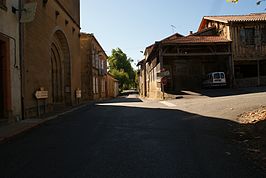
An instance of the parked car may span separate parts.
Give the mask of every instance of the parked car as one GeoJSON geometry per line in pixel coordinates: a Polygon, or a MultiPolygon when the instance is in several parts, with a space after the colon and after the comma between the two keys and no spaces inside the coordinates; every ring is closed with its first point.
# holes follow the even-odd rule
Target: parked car
{"type": "Polygon", "coordinates": [[[207,79],[203,81],[203,86],[204,88],[219,87],[225,86],[227,85],[226,80],[225,73],[223,72],[212,72],[207,74],[207,79]]]}

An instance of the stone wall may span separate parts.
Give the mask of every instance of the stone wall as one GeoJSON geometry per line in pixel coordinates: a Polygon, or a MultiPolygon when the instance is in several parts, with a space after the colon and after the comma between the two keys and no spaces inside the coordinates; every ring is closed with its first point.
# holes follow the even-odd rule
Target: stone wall
{"type": "Polygon", "coordinates": [[[52,110],[54,104],[66,104],[71,105],[76,104],[75,91],[76,89],[81,88],[81,78],[80,69],[81,65],[80,56],[80,40],[79,13],[73,13],[79,11],[79,1],[75,1],[76,5],[69,12],[65,11],[74,3],[71,1],[62,1],[62,3],[58,3],[57,1],[48,1],[45,5],[42,0],[37,0],[37,6],[35,18],[32,22],[24,24],[24,62],[25,66],[24,73],[24,89],[25,93],[24,95],[25,113],[27,117],[36,116],[36,112],[37,102],[34,96],[35,91],[42,87],[49,92],[49,97],[46,102],[47,109],[52,110]],[[55,101],[55,86],[52,85],[56,83],[56,84],[60,85],[56,95],[62,95],[61,100],[55,101]],[[53,74],[56,70],[60,70],[56,76],[56,79],[53,79],[53,74]],[[57,59],[57,64],[53,64],[51,60],[53,57],[57,59]],[[54,50],[51,50],[53,45],[56,46],[54,50]],[[56,69],[51,68],[56,65],[56,69]],[[53,80],[58,80],[57,82],[53,82],[53,80]],[[57,54],[52,54],[56,51],[57,54]]]}

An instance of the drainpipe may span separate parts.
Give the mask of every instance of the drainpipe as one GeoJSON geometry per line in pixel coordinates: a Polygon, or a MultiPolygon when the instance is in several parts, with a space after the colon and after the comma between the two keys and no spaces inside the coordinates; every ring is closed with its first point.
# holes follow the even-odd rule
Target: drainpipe
{"type": "MultiPolygon", "coordinates": [[[[22,120],[26,119],[25,118],[25,114],[24,95],[24,79],[24,52],[23,48],[24,44],[24,34],[23,25],[20,21],[21,17],[21,11],[19,11],[19,51],[20,67],[20,71],[21,93],[21,112],[22,120]]],[[[22,9],[23,5],[23,0],[19,0],[19,9],[22,9]]]]}

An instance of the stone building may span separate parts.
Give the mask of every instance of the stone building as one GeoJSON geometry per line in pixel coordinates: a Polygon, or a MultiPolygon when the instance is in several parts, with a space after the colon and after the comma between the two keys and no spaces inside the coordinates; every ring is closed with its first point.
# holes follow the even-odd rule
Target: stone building
{"type": "Polygon", "coordinates": [[[107,86],[106,84],[107,91],[106,89],[107,95],[106,93],[107,97],[108,98],[114,98],[118,96],[119,92],[119,81],[117,79],[116,80],[114,76],[109,73],[107,73],[107,86]]]}
{"type": "Polygon", "coordinates": [[[145,59],[142,60],[137,63],[138,69],[138,74],[137,72],[138,78],[138,91],[140,96],[145,97],[147,96],[146,83],[147,85],[146,78],[146,70],[145,59]]]}
{"type": "Polygon", "coordinates": [[[140,95],[152,98],[158,98],[171,97],[172,94],[178,94],[183,90],[196,90],[201,89],[202,82],[209,72],[218,71],[224,71],[227,75],[228,83],[230,86],[232,73],[231,46],[231,41],[218,35],[214,34],[215,30],[210,28],[193,34],[193,33],[187,36],[183,36],[177,33],[166,38],[160,41],[155,42],[154,44],[146,48],[145,53],[145,59],[139,63],[140,67],[140,95]]]}
{"type": "Polygon", "coordinates": [[[83,100],[98,100],[105,99],[107,96],[107,60],[108,56],[106,54],[104,50],[93,34],[88,34],[82,33],[81,36],[80,40],[81,50],[81,61],[82,70],[81,68],[82,77],[81,75],[82,81],[82,86],[83,100]]]}
{"type": "Polygon", "coordinates": [[[19,9],[19,0],[2,0],[0,3],[0,79],[0,121],[14,121],[14,118],[17,119],[21,118],[21,87],[20,73],[21,69],[19,53],[20,49],[19,40],[19,16],[15,13],[12,12],[12,6],[19,9]]]}
{"type": "Polygon", "coordinates": [[[146,48],[145,54],[145,58],[140,64],[140,93],[144,96],[158,98],[162,98],[163,91],[170,94],[175,94],[184,89],[192,90],[201,88],[202,81],[207,73],[221,71],[225,73],[227,81],[228,87],[245,87],[266,85],[266,13],[242,15],[210,16],[203,17],[199,27],[198,32],[187,36],[173,35],[154,44],[146,48]],[[169,75],[165,77],[165,85],[162,85],[161,77],[163,70],[167,70],[169,75]]]}
{"type": "Polygon", "coordinates": [[[52,111],[67,105],[74,105],[77,103],[76,92],[81,86],[81,75],[80,71],[81,67],[80,54],[80,4],[79,0],[71,1],[73,0],[25,0],[24,3],[35,2],[37,3],[35,18],[32,22],[23,24],[23,35],[22,39],[23,49],[23,62],[24,68],[22,74],[23,108],[25,117],[30,117],[43,114],[43,113],[52,111]],[[39,90],[43,91],[44,95],[40,95],[42,99],[37,101],[36,94],[39,90]]]}

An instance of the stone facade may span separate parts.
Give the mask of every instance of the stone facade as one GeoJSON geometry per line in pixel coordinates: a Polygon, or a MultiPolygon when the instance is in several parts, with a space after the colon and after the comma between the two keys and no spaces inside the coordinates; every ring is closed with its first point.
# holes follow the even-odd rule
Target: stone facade
{"type": "Polygon", "coordinates": [[[12,6],[19,9],[19,0],[8,0],[6,1],[0,1],[0,18],[1,16],[0,25],[0,78],[1,76],[0,85],[0,121],[4,120],[12,122],[13,121],[21,118],[21,89],[20,70],[21,68],[19,54],[20,49],[19,42],[19,27],[18,14],[12,12],[12,6]]]}
{"type": "Polygon", "coordinates": [[[145,97],[147,96],[146,83],[146,74],[145,76],[146,70],[146,65],[144,65],[145,63],[145,59],[141,60],[140,62],[138,62],[137,66],[139,67],[138,70],[138,90],[139,94],[141,97],[145,97]]]}
{"type": "Polygon", "coordinates": [[[37,2],[37,5],[35,17],[33,21],[29,23],[25,23],[23,27],[24,36],[23,37],[23,60],[24,64],[23,77],[23,95],[24,113],[26,117],[30,117],[34,116],[55,110],[58,106],[75,105],[77,102],[75,91],[81,87],[81,80],[80,39],[80,13],[79,0],[73,1],[60,0],[46,1],[41,0],[33,1],[28,0],[24,3],[33,2],[37,2]],[[48,93],[48,99],[37,101],[36,97],[34,96],[36,91],[41,88],[48,93]],[[38,104],[42,108],[38,110],[38,104]]]}
{"type": "Polygon", "coordinates": [[[113,77],[115,76],[112,76],[109,72],[107,75],[107,98],[114,98],[118,96],[119,92],[119,85],[118,80],[113,77]]]}
{"type": "Polygon", "coordinates": [[[105,52],[93,34],[88,34],[82,33],[81,36],[80,41],[81,47],[82,71],[81,69],[82,77],[82,90],[83,96],[84,94],[83,100],[101,100],[106,98],[107,96],[107,58],[108,58],[105,52]]]}

